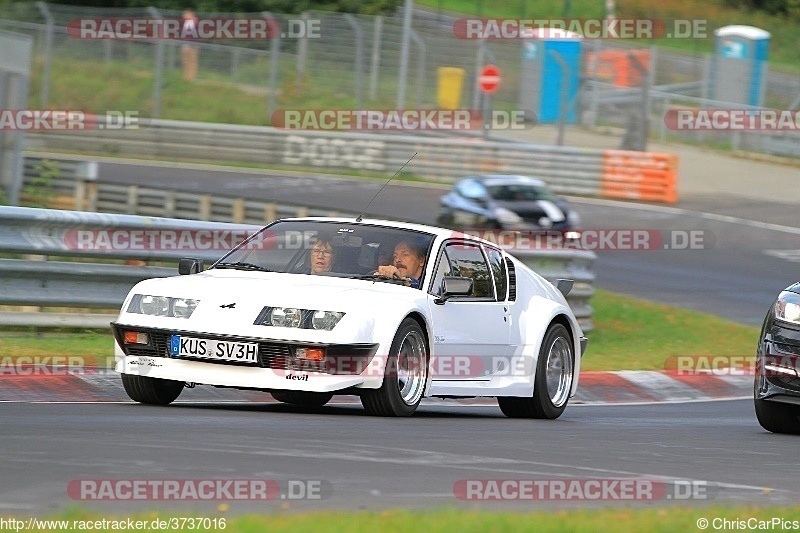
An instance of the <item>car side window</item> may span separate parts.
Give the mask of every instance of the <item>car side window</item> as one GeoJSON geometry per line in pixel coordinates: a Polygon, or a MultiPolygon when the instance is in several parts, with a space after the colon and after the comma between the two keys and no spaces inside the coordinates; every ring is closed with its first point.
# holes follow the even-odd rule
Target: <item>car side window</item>
{"type": "Polygon", "coordinates": [[[445,276],[450,276],[454,275],[449,259],[445,250],[442,250],[439,256],[438,261],[430,290],[430,294],[437,296],[441,296],[442,288],[442,282],[445,276]]]}
{"type": "Polygon", "coordinates": [[[494,299],[493,289],[491,275],[489,268],[479,245],[468,243],[451,243],[446,248],[446,253],[450,260],[452,271],[454,276],[473,278],[473,292],[470,297],[477,298],[487,298],[494,299]]]}
{"type": "Polygon", "coordinates": [[[497,301],[503,301],[506,299],[508,284],[507,275],[503,259],[502,254],[499,250],[489,247],[485,247],[486,252],[489,260],[489,264],[494,281],[496,292],[496,297],[497,301]]]}

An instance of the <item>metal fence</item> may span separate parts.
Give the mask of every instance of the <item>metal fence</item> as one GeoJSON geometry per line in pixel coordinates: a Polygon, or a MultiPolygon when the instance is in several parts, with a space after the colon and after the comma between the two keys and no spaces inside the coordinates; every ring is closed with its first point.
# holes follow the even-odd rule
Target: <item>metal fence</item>
{"type": "MultiPolygon", "coordinates": [[[[30,74],[33,45],[33,39],[28,36],[4,31],[0,31],[0,87],[0,111],[6,109],[26,109],[28,99],[28,82],[30,74]]],[[[13,204],[18,203],[21,183],[23,132],[10,129],[0,128],[0,196],[4,196],[13,204]]]]}
{"type": "MultiPolygon", "coordinates": [[[[274,109],[323,107],[387,109],[437,106],[438,68],[457,67],[466,73],[460,95],[461,108],[480,107],[476,78],[482,66],[491,61],[499,67],[504,81],[492,98],[496,108],[519,109],[529,88],[522,60],[524,42],[462,40],[453,35],[453,17],[417,9],[406,27],[403,9],[391,16],[380,17],[313,11],[297,15],[254,13],[243,16],[272,18],[288,36],[290,23],[302,19],[316,22],[320,38],[279,38],[268,41],[198,41],[199,69],[196,82],[187,82],[181,77],[183,43],[173,40],[147,41],[81,40],[69,36],[66,27],[73,20],[90,17],[182,17],[182,12],[152,9],[87,8],[54,4],[25,2],[0,4],[0,27],[26,33],[36,41],[36,84],[32,88],[34,106],[75,106],[70,76],[92,81],[97,110],[137,110],[142,117],[205,120],[204,110],[191,107],[191,87],[199,85],[218,89],[222,96],[215,116],[227,116],[225,122],[267,125],[274,109]],[[126,79],[142,94],[123,94],[106,90],[104,79],[126,79]],[[249,103],[243,113],[226,104],[233,97],[249,103]],[[142,93],[142,79],[148,86],[142,93]]],[[[576,112],[583,125],[614,126],[632,130],[639,109],[638,82],[609,82],[591,58],[608,51],[646,52],[652,94],[646,111],[647,125],[639,125],[634,133],[650,130],[668,137],[658,126],[663,122],[663,108],[671,105],[704,106],[717,105],[706,91],[710,84],[710,55],[698,52],[687,52],[616,41],[587,40],[580,75],[579,95],[566,112],[576,112]]],[[[693,142],[728,143],[734,147],[790,155],[796,154],[797,139],[794,132],[769,136],[740,132],[714,136],[699,135],[694,132],[669,132],[669,137],[693,142]]],[[[769,71],[766,75],[765,106],[789,110],[800,103],[800,73],[769,71]]],[[[204,17],[239,16],[220,13],[200,13],[204,17]]]]}
{"type": "MultiPolygon", "coordinates": [[[[100,213],[13,207],[0,207],[0,254],[34,254],[43,258],[50,256],[53,260],[0,259],[0,305],[42,306],[62,310],[66,308],[90,308],[118,310],[131,287],[143,279],[176,275],[176,268],[107,263],[115,260],[173,261],[183,256],[199,257],[211,262],[221,256],[226,250],[218,249],[153,248],[145,245],[133,245],[130,239],[119,245],[98,246],[98,239],[90,245],[82,246],[79,231],[91,235],[119,232],[184,233],[195,235],[202,231],[231,234],[227,239],[251,233],[261,226],[100,213]],[[79,261],[65,261],[64,257],[73,257],[79,261]]],[[[567,299],[585,331],[592,330],[590,298],[594,294],[592,266],[596,256],[592,251],[570,250],[532,250],[514,255],[552,282],[560,278],[571,278],[577,283],[567,299]]],[[[50,313],[0,313],[0,324],[85,327],[108,326],[109,315],[50,313]]]]}

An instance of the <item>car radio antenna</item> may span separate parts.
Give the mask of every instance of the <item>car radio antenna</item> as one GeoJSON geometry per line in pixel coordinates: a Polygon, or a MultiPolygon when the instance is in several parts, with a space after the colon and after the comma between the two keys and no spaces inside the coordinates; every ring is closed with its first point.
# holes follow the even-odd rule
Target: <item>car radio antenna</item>
{"type": "Polygon", "coordinates": [[[364,209],[358,216],[356,219],[356,222],[361,222],[366,212],[377,197],[384,189],[403,169],[417,154],[417,152],[415,152],[408,161],[405,162],[389,179],[381,188],[371,199],[367,205],[364,209]]]}

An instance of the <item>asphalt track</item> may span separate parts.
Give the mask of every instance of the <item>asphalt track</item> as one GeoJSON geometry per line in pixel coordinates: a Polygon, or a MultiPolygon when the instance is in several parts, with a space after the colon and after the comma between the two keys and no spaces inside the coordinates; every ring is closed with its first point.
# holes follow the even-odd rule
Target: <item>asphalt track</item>
{"type": "Polygon", "coordinates": [[[0,515],[39,515],[76,504],[117,516],[146,509],[216,513],[219,502],[195,501],[76,501],[67,495],[67,485],[74,480],[133,479],[226,479],[257,478],[277,481],[281,495],[289,496],[289,481],[318,481],[321,499],[288,500],[276,495],[271,501],[229,502],[229,513],[281,510],[414,508],[454,506],[462,508],[523,510],[581,506],[624,505],[795,504],[800,494],[797,438],[766,433],[756,422],[749,399],[675,404],[612,406],[570,406],[558,421],[515,420],[504,418],[496,406],[451,406],[428,401],[415,416],[404,420],[367,417],[358,404],[333,405],[309,412],[281,404],[176,404],[165,408],[126,404],[95,404],[3,403],[3,430],[0,438],[4,459],[0,467],[0,515]],[[566,480],[599,478],[637,479],[702,487],[695,498],[622,501],[562,500],[462,501],[454,495],[454,486],[463,479],[566,480]]]}
{"type": "MultiPolygon", "coordinates": [[[[597,286],[618,292],[711,313],[747,324],[758,325],[779,291],[800,278],[800,227],[796,206],[779,202],[749,201],[721,193],[713,197],[698,195],[682,198],[676,208],[581,198],[571,200],[582,216],[584,228],[604,231],[617,228],[658,230],[669,245],[674,232],[702,231],[703,241],[699,249],[666,249],[627,251],[607,249],[599,250],[596,264],[597,286]]],[[[360,213],[384,184],[376,180],[302,176],[290,173],[265,175],[257,171],[213,169],[202,165],[191,168],[161,164],[150,165],[102,162],[99,171],[99,181],[155,186],[293,203],[306,203],[320,207],[360,213]]],[[[383,217],[433,224],[444,187],[392,182],[373,202],[367,213],[383,217]]]]}

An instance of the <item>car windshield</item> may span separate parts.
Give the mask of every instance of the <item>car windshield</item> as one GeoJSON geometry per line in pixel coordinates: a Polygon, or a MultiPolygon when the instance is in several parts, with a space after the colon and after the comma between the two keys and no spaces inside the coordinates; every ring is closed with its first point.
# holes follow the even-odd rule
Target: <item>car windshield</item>
{"type": "MultiPolygon", "coordinates": [[[[394,264],[395,247],[411,254],[409,270],[418,258],[420,266],[426,264],[433,239],[433,234],[416,231],[366,224],[316,221],[280,221],[261,230],[217,262],[213,268],[323,275],[364,279],[382,279],[374,275],[379,266],[394,264]]],[[[394,278],[385,281],[398,281],[394,278]]]]}
{"type": "Polygon", "coordinates": [[[496,185],[488,185],[487,188],[491,197],[500,201],[535,201],[540,200],[555,201],[559,198],[546,188],[542,186],[526,184],[498,184],[496,185]]]}

